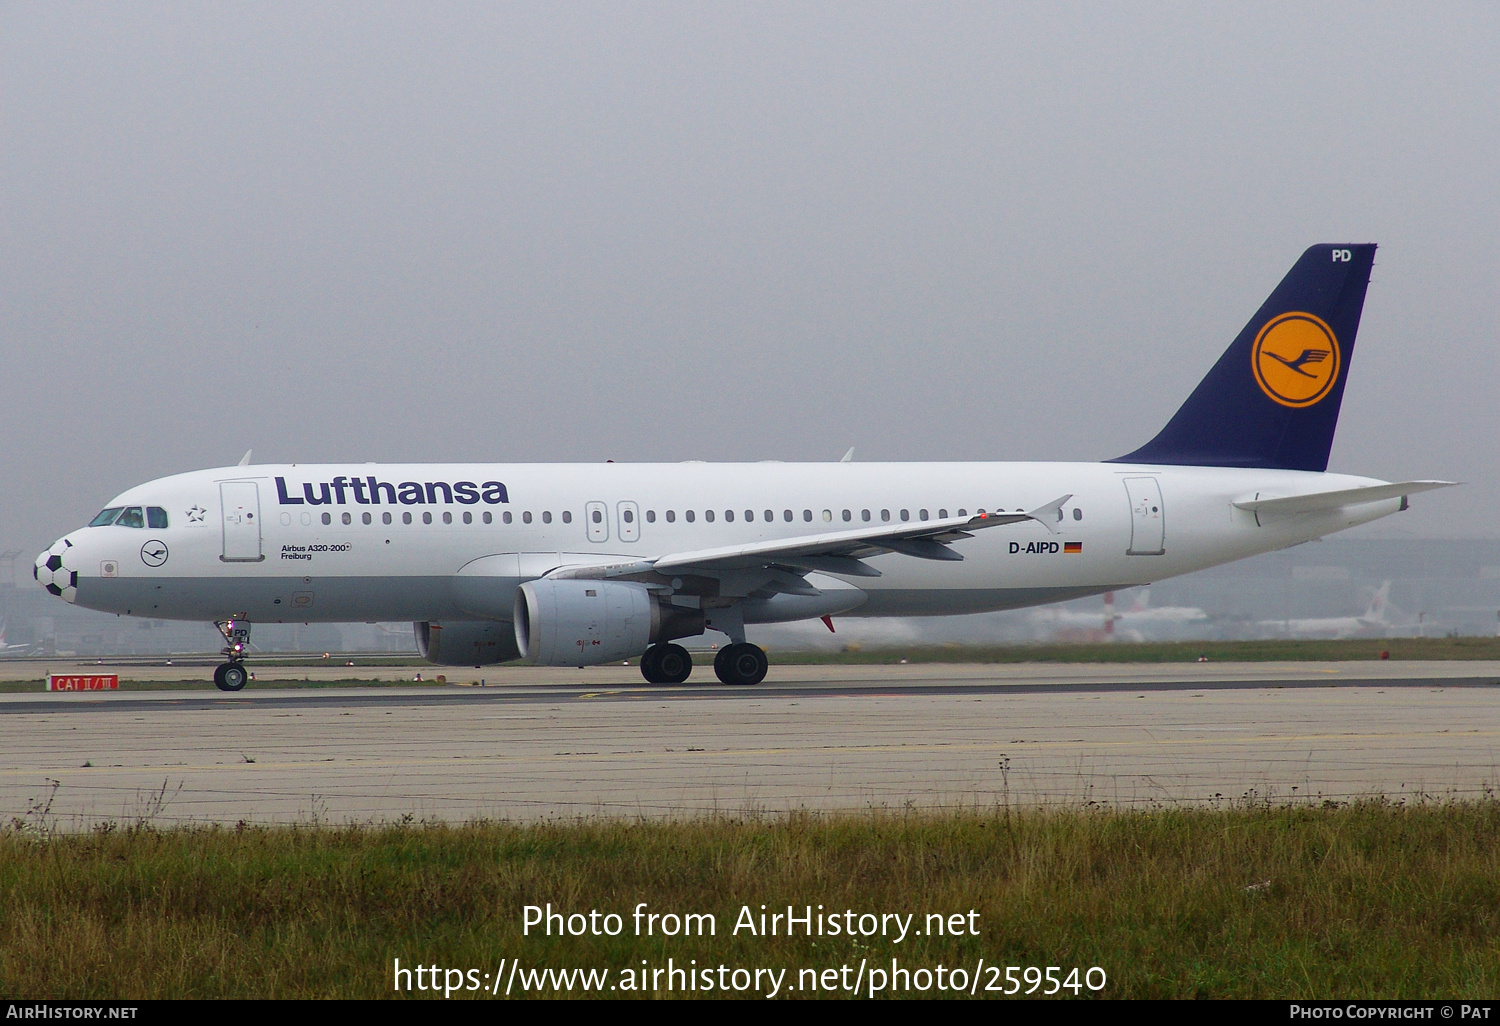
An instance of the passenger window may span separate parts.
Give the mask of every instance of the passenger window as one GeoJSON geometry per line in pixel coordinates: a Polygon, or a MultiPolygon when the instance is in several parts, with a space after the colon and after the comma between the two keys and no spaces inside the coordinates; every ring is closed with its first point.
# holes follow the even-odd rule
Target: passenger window
{"type": "Polygon", "coordinates": [[[513,514],[509,511],[505,511],[502,518],[504,523],[508,525],[513,523],[513,514]]]}
{"type": "Polygon", "coordinates": [[[676,518],[675,510],[667,510],[665,513],[666,522],[670,523],[674,523],[676,518]]]}
{"type": "Polygon", "coordinates": [[[1072,512],[1073,519],[1076,521],[1081,521],[1083,515],[1080,508],[1074,508],[1072,512]]]}
{"type": "Polygon", "coordinates": [[[822,513],[822,518],[824,522],[831,522],[833,518],[832,511],[825,509],[822,513]]]}
{"type": "Polygon", "coordinates": [[[938,512],[938,519],[948,519],[948,511],[945,509],[940,509],[938,512]]]}
{"type": "Polygon", "coordinates": [[[390,512],[384,512],[382,515],[382,523],[389,526],[392,522],[392,516],[390,512]]]}
{"type": "Polygon", "coordinates": [[[890,511],[887,509],[881,509],[881,520],[885,522],[890,521],[891,517],[890,511]]]}
{"type": "Polygon", "coordinates": [[[404,525],[411,525],[413,521],[412,514],[408,511],[403,513],[402,517],[404,525]]]}
{"type": "Polygon", "coordinates": [[[656,514],[654,510],[648,510],[646,513],[646,521],[649,523],[656,523],[656,514]]]}
{"type": "Polygon", "coordinates": [[[852,518],[852,512],[848,509],[844,509],[842,512],[842,520],[845,522],[850,522],[852,518]]]}
{"type": "Polygon", "coordinates": [[[341,518],[344,525],[348,525],[352,523],[352,515],[347,511],[343,513],[341,518]]]}
{"type": "Polygon", "coordinates": [[[754,522],[754,511],[747,509],[745,512],[745,518],[746,522],[754,522]]]}
{"type": "Polygon", "coordinates": [[[634,522],[634,515],[633,511],[626,509],[628,510],[623,511],[623,519],[625,523],[629,524],[634,522]]]}
{"type": "MultiPolygon", "coordinates": [[[[533,518],[531,511],[523,511],[522,518],[523,523],[528,524],[532,523],[533,518]]],[[[598,522],[599,514],[596,510],[595,514],[596,522],[598,522]]]]}
{"type": "Polygon", "coordinates": [[[121,507],[111,507],[103,510],[87,525],[91,527],[106,526],[112,524],[121,511],[121,507]]]}
{"type": "Polygon", "coordinates": [[[166,529],[168,526],[168,516],[166,510],[160,507],[147,507],[147,522],[149,527],[153,529],[166,529]]]}
{"type": "Polygon", "coordinates": [[[863,522],[867,522],[871,521],[871,512],[868,508],[861,511],[861,519],[863,522]]]}
{"type": "Polygon", "coordinates": [[[706,522],[713,522],[715,518],[714,510],[710,509],[706,510],[704,515],[706,522]]]}
{"type": "Polygon", "coordinates": [[[735,518],[735,514],[733,510],[726,510],[724,513],[724,518],[726,522],[733,522],[735,518]]]}
{"type": "Polygon", "coordinates": [[[493,514],[489,511],[485,511],[482,515],[483,524],[492,524],[493,520],[493,514]]]}
{"type": "Polygon", "coordinates": [[[928,510],[924,509],[920,509],[918,514],[921,521],[926,521],[929,519],[929,515],[928,510]]]}
{"type": "Polygon", "coordinates": [[[544,511],[542,514],[542,522],[549,525],[552,521],[552,515],[550,511],[544,511]]]}
{"type": "Polygon", "coordinates": [[[451,511],[445,511],[442,515],[443,524],[452,524],[452,515],[451,511]]]}
{"type": "Polygon", "coordinates": [[[463,523],[467,525],[473,523],[472,512],[466,510],[462,515],[463,523]]]}
{"type": "Polygon", "coordinates": [[[793,518],[793,511],[787,508],[784,512],[784,520],[787,522],[792,522],[793,518]]]}
{"type": "Polygon", "coordinates": [[[145,524],[142,508],[138,507],[127,507],[115,522],[116,526],[135,528],[144,528],[145,524]]]}
{"type": "Polygon", "coordinates": [[[774,512],[768,509],[764,511],[764,520],[769,523],[774,521],[774,512]]]}
{"type": "Polygon", "coordinates": [[[424,512],[422,515],[423,523],[429,526],[432,522],[432,516],[431,512],[424,512]]]}
{"type": "Polygon", "coordinates": [[[684,514],[684,517],[687,522],[691,523],[695,521],[695,512],[691,510],[687,510],[684,514]]]}
{"type": "MultiPolygon", "coordinates": [[[[595,509],[597,510],[592,511],[591,516],[593,523],[598,524],[602,523],[603,516],[602,511],[595,509]]],[[[529,522],[529,513],[525,517],[526,521],[529,522]]]]}
{"type": "Polygon", "coordinates": [[[910,520],[910,514],[908,510],[902,509],[900,512],[900,517],[901,521],[906,522],[910,520]]]}
{"type": "Polygon", "coordinates": [[[362,523],[369,526],[372,522],[372,515],[368,512],[364,512],[362,515],[362,523]]]}
{"type": "Polygon", "coordinates": [[[957,510],[957,516],[964,517],[969,516],[966,510],[962,508],[957,510]]]}
{"type": "Polygon", "coordinates": [[[325,511],[321,516],[321,523],[324,525],[331,525],[331,514],[325,511]]]}
{"type": "Polygon", "coordinates": [[[806,509],[803,512],[803,520],[806,522],[811,522],[813,518],[812,510],[806,509]]]}
{"type": "Polygon", "coordinates": [[[572,515],[570,511],[563,511],[561,514],[562,523],[567,524],[571,524],[572,520],[572,515]]]}

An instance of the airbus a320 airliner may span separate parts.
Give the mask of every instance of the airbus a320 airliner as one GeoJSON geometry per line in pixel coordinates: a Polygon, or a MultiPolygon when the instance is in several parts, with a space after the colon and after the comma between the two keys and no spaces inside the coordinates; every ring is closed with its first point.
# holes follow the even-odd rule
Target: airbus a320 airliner
{"type": "Polygon", "coordinates": [[[1319,244],[1306,251],[1162,431],[1138,450],[1102,463],[567,464],[245,465],[174,475],[132,488],[36,559],[35,576],[51,593],[80,606],[132,616],[214,621],[226,639],[225,661],[213,675],[218,688],[234,692],[246,684],[245,656],[252,623],[412,620],[421,655],[437,665],[483,665],[521,658],[543,665],[582,666],[639,657],[642,674],[651,683],[681,684],[693,670],[691,654],[673,641],[714,630],[730,638],[713,662],[724,684],[757,684],[767,673],[767,655],[746,639],[746,625],[830,617],[959,614],[1032,606],[1125,588],[1287,547],[1407,509],[1408,496],[1451,482],[1380,480],[1325,472],[1376,246],[1319,244]]]}

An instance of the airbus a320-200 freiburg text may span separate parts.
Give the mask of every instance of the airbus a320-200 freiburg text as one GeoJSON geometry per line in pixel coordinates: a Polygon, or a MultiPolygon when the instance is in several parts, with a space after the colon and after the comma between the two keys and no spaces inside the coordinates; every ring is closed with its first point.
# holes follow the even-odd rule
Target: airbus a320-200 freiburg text
{"type": "Polygon", "coordinates": [[[1449,482],[1381,480],[1326,472],[1375,250],[1366,244],[1308,248],[1158,436],[1132,453],[1100,463],[565,464],[245,465],[174,475],[131,488],[37,558],[35,578],[53,594],[80,606],[132,616],[213,621],[227,640],[215,684],[231,692],[245,686],[247,643],[253,623],[413,620],[419,651],[437,665],[486,665],[520,658],[547,666],[584,666],[640,657],[641,673],[652,684],[682,683],[694,669],[691,654],[675,641],[716,630],[729,638],[713,659],[716,676],[725,684],[756,685],[767,673],[767,656],[746,638],[747,625],[833,617],[961,614],[1031,606],[1121,589],[1309,541],[1407,508],[1408,496],[1449,482]]]}

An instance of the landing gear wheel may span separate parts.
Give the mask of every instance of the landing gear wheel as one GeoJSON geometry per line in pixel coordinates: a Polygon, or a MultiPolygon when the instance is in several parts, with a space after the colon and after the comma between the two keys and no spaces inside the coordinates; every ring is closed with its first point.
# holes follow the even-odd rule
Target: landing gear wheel
{"type": "Polygon", "coordinates": [[[768,660],[764,651],[756,645],[748,643],[737,643],[723,648],[715,658],[715,673],[725,685],[756,685],[764,679],[768,670],[768,660]]]}
{"type": "Polygon", "coordinates": [[[659,646],[651,646],[642,656],[639,664],[642,675],[647,682],[653,684],[660,684],[665,682],[660,678],[660,671],[657,665],[660,653],[659,646]]]}
{"type": "Polygon", "coordinates": [[[237,692],[244,688],[248,679],[248,673],[242,664],[237,662],[229,662],[216,667],[214,674],[214,682],[219,689],[228,692],[237,692]]]}
{"type": "Polygon", "coordinates": [[[641,659],[642,674],[648,682],[655,684],[680,684],[686,681],[692,672],[693,664],[691,656],[687,650],[675,644],[661,644],[650,647],[641,659]]]}

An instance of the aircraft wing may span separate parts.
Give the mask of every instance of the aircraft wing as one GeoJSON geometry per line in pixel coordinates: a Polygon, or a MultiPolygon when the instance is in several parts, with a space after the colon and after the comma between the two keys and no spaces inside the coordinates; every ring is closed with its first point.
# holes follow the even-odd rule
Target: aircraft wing
{"type": "Polygon", "coordinates": [[[862,562],[862,558],[893,552],[924,559],[955,561],[964,559],[949,543],[971,537],[973,531],[1036,520],[1055,534],[1063,505],[1072,498],[1071,492],[1031,511],[999,511],[913,523],[885,524],[874,527],[820,533],[746,544],[671,553],[652,559],[612,567],[564,568],[559,575],[576,576],[632,577],[648,572],[662,575],[724,572],[764,568],[778,564],[806,572],[818,571],[852,576],[879,577],[879,571],[862,562]]]}
{"type": "Polygon", "coordinates": [[[1453,486],[1459,482],[1437,481],[1410,481],[1294,496],[1249,500],[1232,503],[1237,508],[1259,514],[1292,514],[1318,512],[1383,500],[1406,497],[1411,494],[1453,486]]]}

